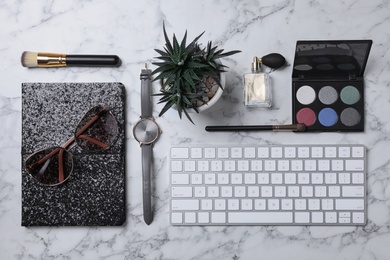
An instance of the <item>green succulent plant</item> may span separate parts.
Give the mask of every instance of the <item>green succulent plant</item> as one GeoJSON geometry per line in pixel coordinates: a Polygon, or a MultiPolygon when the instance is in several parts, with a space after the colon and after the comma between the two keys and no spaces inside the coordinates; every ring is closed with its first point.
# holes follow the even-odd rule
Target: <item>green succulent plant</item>
{"type": "Polygon", "coordinates": [[[187,30],[180,44],[174,33],[172,43],[169,39],[164,24],[163,28],[165,43],[163,50],[155,49],[160,56],[156,57],[160,61],[152,63],[158,67],[151,74],[158,74],[153,81],[161,80],[162,84],[160,91],[156,96],[161,96],[159,103],[166,103],[160,112],[159,116],[163,115],[166,111],[175,106],[181,119],[183,112],[190,121],[194,123],[189,114],[187,109],[194,109],[198,114],[197,103],[199,101],[204,102],[203,98],[206,86],[202,82],[206,79],[211,77],[221,88],[220,75],[227,67],[220,63],[219,59],[238,53],[238,50],[227,52],[215,46],[209,41],[206,47],[202,48],[198,42],[199,38],[205,33],[203,32],[187,45],[187,30]]]}

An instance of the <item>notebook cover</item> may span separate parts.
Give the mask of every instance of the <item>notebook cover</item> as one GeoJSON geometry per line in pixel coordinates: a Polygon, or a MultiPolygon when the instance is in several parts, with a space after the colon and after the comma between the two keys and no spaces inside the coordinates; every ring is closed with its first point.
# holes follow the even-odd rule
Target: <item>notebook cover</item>
{"type": "Polygon", "coordinates": [[[21,222],[22,226],[115,226],[122,225],[125,221],[126,216],[125,211],[125,89],[122,83],[22,83],[22,144],[21,148],[22,158],[22,211],[21,222]],[[118,122],[120,131],[118,138],[112,147],[107,151],[91,153],[80,148],[77,145],[70,150],[73,156],[74,169],[70,178],[63,184],[51,187],[41,185],[24,170],[24,162],[27,157],[34,152],[48,147],[59,146],[72,137],[79,121],[88,110],[99,104],[109,107],[118,122]]]}

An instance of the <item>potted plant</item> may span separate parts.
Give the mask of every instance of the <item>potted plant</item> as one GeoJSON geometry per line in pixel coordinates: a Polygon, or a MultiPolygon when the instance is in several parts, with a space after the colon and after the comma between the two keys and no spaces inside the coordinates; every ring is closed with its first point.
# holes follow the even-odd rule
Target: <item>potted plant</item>
{"type": "Polygon", "coordinates": [[[151,74],[158,74],[154,81],[159,80],[163,83],[159,93],[154,95],[161,96],[159,103],[166,103],[160,112],[159,116],[163,115],[166,111],[173,107],[177,109],[180,119],[183,112],[190,121],[194,123],[189,114],[192,111],[199,112],[205,109],[200,105],[208,105],[214,98],[214,102],[223,90],[222,77],[225,67],[219,59],[241,52],[236,50],[227,52],[214,46],[210,40],[206,47],[202,48],[198,41],[204,32],[198,36],[187,45],[187,30],[180,44],[174,33],[172,43],[166,33],[165,26],[163,26],[165,45],[164,50],[154,49],[160,56],[156,57],[160,61],[152,63],[158,67],[151,74]]]}

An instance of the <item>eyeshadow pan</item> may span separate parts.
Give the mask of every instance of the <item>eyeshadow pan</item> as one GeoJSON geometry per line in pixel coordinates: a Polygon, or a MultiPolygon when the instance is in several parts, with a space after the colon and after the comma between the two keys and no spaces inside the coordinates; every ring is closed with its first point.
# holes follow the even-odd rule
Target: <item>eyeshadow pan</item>
{"type": "Polygon", "coordinates": [[[326,64],[321,64],[315,67],[318,69],[321,70],[330,70],[334,69],[334,66],[330,64],[324,63],[326,64]]]}
{"type": "Polygon", "coordinates": [[[341,122],[346,126],[354,126],[360,122],[361,118],[361,116],[359,112],[355,109],[351,107],[344,109],[341,114],[340,117],[341,122]]]}
{"type": "Polygon", "coordinates": [[[315,112],[312,109],[308,108],[303,108],[299,110],[296,115],[296,120],[297,118],[298,123],[302,123],[306,125],[306,126],[310,126],[314,124],[316,121],[317,120],[315,112]]]}
{"type": "Polygon", "coordinates": [[[323,104],[328,105],[332,104],[336,102],[338,98],[338,93],[335,88],[334,88],[331,86],[325,86],[321,88],[318,95],[319,97],[319,99],[323,104]]]}
{"type": "Polygon", "coordinates": [[[294,68],[294,69],[302,71],[307,71],[312,69],[312,66],[311,66],[307,64],[304,64],[300,65],[296,65],[294,68]]]}
{"type": "Polygon", "coordinates": [[[301,103],[301,104],[306,105],[310,104],[315,100],[316,94],[313,88],[307,85],[300,87],[297,92],[296,95],[297,100],[301,103]]]}
{"type": "Polygon", "coordinates": [[[350,85],[345,87],[341,90],[340,97],[343,102],[348,105],[352,105],[359,101],[361,96],[359,90],[355,87],[350,85]]]}
{"type": "Polygon", "coordinates": [[[339,64],[337,67],[342,70],[352,70],[356,68],[353,64],[349,63],[345,63],[343,64],[339,64]]]}
{"type": "Polygon", "coordinates": [[[328,127],[332,126],[336,124],[338,120],[338,116],[336,111],[334,109],[330,108],[325,108],[321,110],[318,115],[319,122],[324,126],[328,127]]]}

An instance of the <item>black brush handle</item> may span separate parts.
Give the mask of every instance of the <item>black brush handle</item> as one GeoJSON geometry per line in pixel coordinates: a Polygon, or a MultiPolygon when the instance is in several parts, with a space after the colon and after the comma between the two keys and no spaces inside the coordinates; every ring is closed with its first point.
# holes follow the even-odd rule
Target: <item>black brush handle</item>
{"type": "Polygon", "coordinates": [[[207,126],[206,125],[205,130],[210,132],[221,131],[250,131],[269,130],[273,130],[273,126],[271,125],[251,125],[239,126],[235,126],[231,125],[233,126],[207,126]]]}
{"type": "Polygon", "coordinates": [[[100,67],[117,67],[121,65],[121,61],[119,57],[116,55],[76,55],[70,54],[72,55],[66,55],[66,62],[67,66],[81,66],[100,67]]]}

